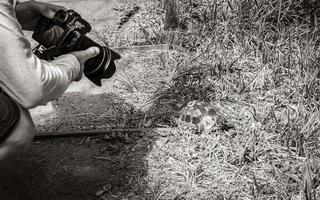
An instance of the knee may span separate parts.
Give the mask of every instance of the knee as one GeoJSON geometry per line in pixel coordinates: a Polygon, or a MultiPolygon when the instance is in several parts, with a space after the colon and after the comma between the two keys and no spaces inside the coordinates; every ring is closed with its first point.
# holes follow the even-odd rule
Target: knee
{"type": "Polygon", "coordinates": [[[26,125],[24,130],[17,130],[12,133],[14,135],[10,135],[4,142],[0,144],[0,162],[13,160],[18,156],[23,154],[27,152],[31,145],[32,140],[35,133],[35,129],[33,125],[31,124],[27,126],[26,125]],[[27,137],[18,137],[18,135],[24,135],[27,137]]]}
{"type": "Polygon", "coordinates": [[[16,137],[12,137],[9,141],[11,148],[16,152],[25,152],[30,148],[33,138],[36,133],[35,127],[34,127],[33,123],[27,123],[22,126],[21,125],[17,131],[16,129],[15,135],[16,133],[16,137]]]}
{"type": "Polygon", "coordinates": [[[5,152],[7,152],[8,156],[16,155],[17,154],[24,153],[30,148],[33,138],[36,133],[36,131],[33,123],[32,120],[26,120],[22,117],[18,123],[13,129],[11,133],[8,137],[3,143],[2,146],[4,150],[5,148],[5,152]]]}
{"type": "Polygon", "coordinates": [[[6,158],[14,157],[16,154],[24,152],[30,147],[31,143],[36,132],[35,129],[32,119],[28,110],[19,105],[17,106],[18,110],[14,112],[19,112],[19,115],[15,115],[13,116],[18,118],[17,119],[12,125],[9,130],[10,131],[6,137],[6,138],[0,145],[0,160],[2,160],[6,158]]]}

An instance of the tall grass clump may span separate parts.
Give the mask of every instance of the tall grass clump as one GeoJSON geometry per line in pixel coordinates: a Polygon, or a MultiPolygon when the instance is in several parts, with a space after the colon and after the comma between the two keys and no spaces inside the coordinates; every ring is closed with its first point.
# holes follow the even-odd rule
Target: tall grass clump
{"type": "Polygon", "coordinates": [[[150,154],[150,159],[158,161],[150,164],[152,172],[150,176],[162,181],[163,192],[161,199],[319,199],[320,141],[320,113],[319,45],[320,33],[319,27],[320,11],[320,1],[304,0],[240,0],[177,0],[178,29],[162,32],[173,48],[171,65],[175,65],[173,78],[159,87],[156,97],[166,109],[176,112],[189,101],[196,99],[209,102],[221,108],[227,119],[235,124],[235,129],[227,131],[217,131],[209,135],[194,135],[186,133],[175,133],[175,137],[159,146],[150,154]],[[165,168],[169,173],[163,173],[165,168]]]}

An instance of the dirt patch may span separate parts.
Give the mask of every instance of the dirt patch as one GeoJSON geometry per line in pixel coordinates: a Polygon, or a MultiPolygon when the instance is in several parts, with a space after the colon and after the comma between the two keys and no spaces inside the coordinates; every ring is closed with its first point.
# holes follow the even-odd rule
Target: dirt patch
{"type": "Polygon", "coordinates": [[[79,200],[98,199],[96,193],[104,187],[106,190],[103,195],[105,199],[119,199],[130,196],[130,199],[140,199],[139,196],[143,189],[143,177],[147,174],[146,170],[147,166],[144,158],[151,146],[150,142],[152,139],[140,135],[131,136],[131,142],[124,142],[119,139],[115,139],[107,141],[100,138],[93,138],[58,140],[50,142],[35,142],[29,154],[5,165],[0,167],[1,172],[0,177],[0,199],[21,200],[38,200],[42,199],[63,200],[77,199],[79,200]]]}

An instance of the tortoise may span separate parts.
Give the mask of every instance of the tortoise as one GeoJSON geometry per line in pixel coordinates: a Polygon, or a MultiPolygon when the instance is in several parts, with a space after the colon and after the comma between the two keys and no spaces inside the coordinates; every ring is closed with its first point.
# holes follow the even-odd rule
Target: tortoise
{"type": "Polygon", "coordinates": [[[196,130],[196,132],[201,133],[207,133],[213,130],[219,130],[217,129],[226,130],[232,127],[231,125],[227,123],[227,121],[223,115],[221,114],[217,108],[206,102],[197,100],[193,100],[193,101],[188,102],[186,106],[181,110],[179,120],[178,118],[178,123],[180,126],[183,125],[188,125],[195,126],[196,130]]]}

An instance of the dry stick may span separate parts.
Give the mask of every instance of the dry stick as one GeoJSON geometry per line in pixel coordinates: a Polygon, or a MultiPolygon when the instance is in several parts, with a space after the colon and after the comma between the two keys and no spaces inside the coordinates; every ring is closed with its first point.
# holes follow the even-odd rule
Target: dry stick
{"type": "Polygon", "coordinates": [[[139,132],[158,131],[169,131],[173,129],[171,128],[130,128],[124,129],[119,128],[115,129],[108,129],[88,130],[71,131],[61,132],[47,132],[38,134],[35,136],[35,140],[39,140],[52,139],[58,138],[77,137],[96,136],[100,135],[109,134],[117,132],[139,132]]]}

